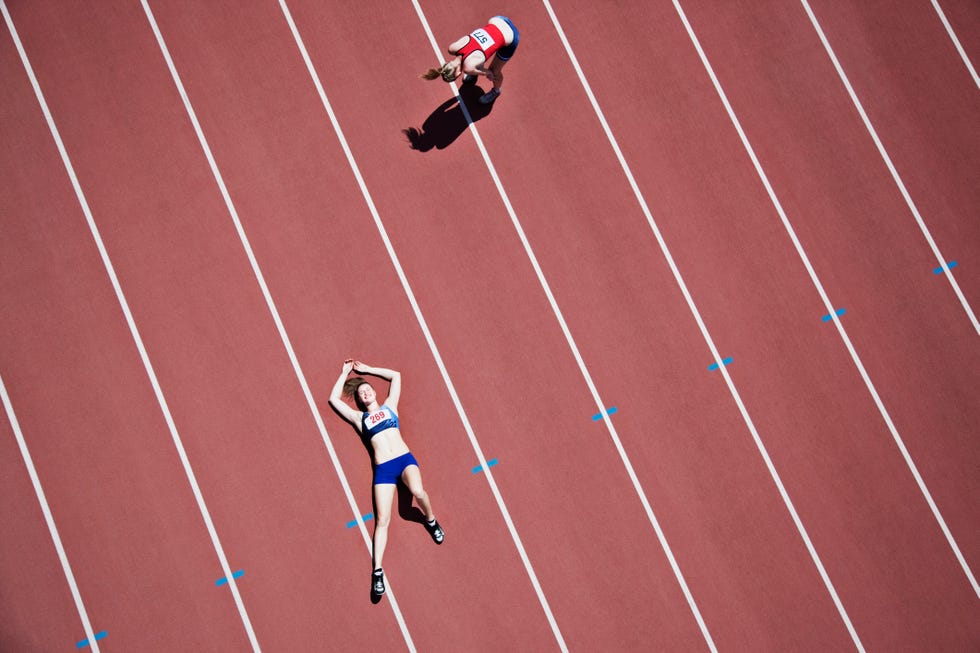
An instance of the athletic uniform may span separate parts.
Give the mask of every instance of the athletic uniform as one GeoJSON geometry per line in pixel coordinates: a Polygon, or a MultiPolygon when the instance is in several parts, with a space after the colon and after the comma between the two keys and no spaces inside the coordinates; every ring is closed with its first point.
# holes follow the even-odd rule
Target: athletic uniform
{"type": "MultiPolygon", "coordinates": [[[[396,484],[405,468],[411,465],[419,466],[417,461],[411,453],[407,453],[374,466],[373,485],[388,484],[396,484]]],[[[362,412],[362,433],[369,440],[379,433],[390,428],[399,428],[399,420],[397,414],[386,405],[382,405],[375,413],[362,412]]]]}
{"type": "Polygon", "coordinates": [[[514,41],[509,45],[505,45],[505,39],[500,29],[495,25],[490,23],[470,33],[467,43],[456,53],[465,61],[468,55],[478,50],[483,52],[488,61],[495,53],[501,61],[508,61],[513,55],[516,50],[519,40],[518,30],[509,19],[503,16],[496,16],[511,26],[514,36],[514,41]]]}

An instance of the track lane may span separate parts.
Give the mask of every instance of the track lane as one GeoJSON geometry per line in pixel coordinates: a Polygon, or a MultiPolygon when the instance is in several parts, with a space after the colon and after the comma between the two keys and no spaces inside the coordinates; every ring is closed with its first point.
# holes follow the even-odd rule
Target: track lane
{"type": "MultiPolygon", "coordinates": [[[[934,239],[947,258],[966,266],[980,258],[980,234],[976,226],[976,215],[980,200],[980,90],[970,75],[930,2],[908,3],[890,1],[829,3],[818,1],[810,4],[825,34],[934,239]]],[[[980,11],[975,4],[956,13],[954,26],[966,51],[977,56],[980,11]]],[[[968,266],[954,273],[975,314],[980,313],[980,274],[970,274],[968,266]]],[[[895,216],[911,220],[909,212],[895,216]]]]}
{"type": "MultiPolygon", "coordinates": [[[[344,357],[350,354],[403,370],[406,388],[400,405],[406,437],[423,466],[426,483],[448,532],[446,546],[436,547],[418,524],[395,518],[385,564],[413,639],[420,648],[457,647],[471,649],[526,646],[551,636],[485,483],[471,472],[475,456],[459,426],[400,286],[386,262],[380,240],[279,9],[274,5],[231,22],[232,7],[187,14],[176,4],[154,3],[154,11],[209,140],[312,388],[321,401],[322,412],[356,494],[370,506],[370,468],[364,449],[351,429],[334,416],[325,401],[344,357]],[[493,573],[473,573],[473,559],[482,560],[493,573]],[[501,630],[499,621],[514,621],[512,626],[501,630]],[[462,590],[473,599],[459,601],[462,590]]],[[[357,561],[342,561],[358,576],[354,588],[364,587],[371,561],[366,551],[357,561]]],[[[363,645],[357,636],[349,636],[350,646],[363,645]]],[[[360,622],[362,629],[372,621],[369,616],[360,622]]],[[[375,612],[389,610],[385,602],[375,612]]]]}
{"type": "MultiPolygon", "coordinates": [[[[778,192],[787,196],[787,210],[799,217],[799,233],[833,296],[853,302],[856,309],[842,319],[846,329],[974,573],[980,561],[980,540],[972,527],[980,516],[980,508],[973,499],[980,490],[974,471],[980,463],[980,453],[971,426],[980,416],[969,394],[980,380],[980,351],[960,305],[941,278],[926,272],[935,263],[916,225],[903,210],[903,203],[843,92],[827,92],[836,76],[828,61],[821,61],[815,37],[794,38],[808,23],[798,12],[771,5],[727,25],[743,26],[736,32],[726,27],[726,38],[712,38],[726,80],[730,80],[732,98],[739,106],[778,192]],[[778,87],[770,83],[780,69],[790,71],[797,64],[801,71],[781,78],[778,87]],[[759,57],[738,56],[745,43],[755,44],[759,57]],[[888,248],[868,246],[883,239],[888,248]],[[786,148],[785,143],[799,143],[802,147],[786,148]]],[[[980,157],[980,141],[973,148],[971,132],[980,132],[954,120],[946,122],[942,142],[961,140],[963,149],[980,157]]],[[[956,64],[942,41],[943,34],[929,30],[934,49],[945,54],[946,69],[956,64]]],[[[946,183],[958,184],[960,192],[972,193],[968,167],[946,183]]],[[[960,230],[973,232],[966,207],[956,219],[960,230]]],[[[873,31],[877,38],[893,29],[891,38],[899,42],[904,31],[880,26],[873,31]]],[[[928,46],[922,42],[923,60],[929,62],[928,46]]],[[[903,120],[915,112],[911,107],[902,114],[903,120]]],[[[940,77],[940,69],[921,77],[940,77]]],[[[922,151],[936,146],[921,142],[922,151]]],[[[884,125],[878,130],[884,139],[887,129],[884,125]]],[[[707,21],[707,7],[699,16],[707,21]]]]}
{"type": "MultiPolygon", "coordinates": [[[[164,648],[179,640],[192,647],[237,648],[247,643],[234,605],[211,594],[217,563],[190,491],[174,491],[173,477],[182,473],[165,425],[48,128],[8,34],[4,33],[3,81],[4,101],[2,172],[10,184],[0,200],[3,235],[0,242],[4,307],[0,321],[0,368],[95,632],[107,631],[106,643],[124,648],[164,648]]],[[[9,528],[4,540],[21,553],[8,561],[16,570],[4,575],[4,598],[18,605],[4,614],[5,642],[21,643],[58,637],[66,649],[86,638],[73,605],[67,614],[62,606],[71,597],[63,572],[49,573],[35,556],[46,554],[57,564],[54,547],[41,519],[36,527],[9,528]],[[38,601],[46,605],[33,614],[46,622],[40,632],[22,631],[31,623],[15,616],[38,601]]],[[[34,20],[45,26],[43,12],[21,21],[16,9],[13,15],[30,54],[34,20]]],[[[24,462],[5,457],[4,479],[28,483],[24,462]]],[[[17,453],[12,433],[3,450],[17,453]]],[[[12,520],[19,510],[4,511],[12,520]]]]}
{"type": "MultiPolygon", "coordinates": [[[[966,618],[962,575],[870,400],[867,392],[832,332],[819,332],[821,305],[733,131],[699,61],[675,31],[683,30],[676,16],[649,8],[611,26],[579,3],[562,2],[556,10],[569,18],[566,28],[572,41],[595,49],[615,38],[634,43],[640,60],[657,63],[657,74],[647,86],[616,84],[614,58],[587,61],[586,71],[648,199],[656,198],[668,243],[677,243],[675,255],[681,268],[701,271],[689,281],[708,324],[736,359],[730,370],[758,423],[779,468],[861,636],[869,646],[880,639],[946,637],[962,643],[972,636],[966,618]],[[896,562],[890,540],[905,538],[912,574],[897,576],[880,561],[896,562]],[[867,477],[893,479],[894,485],[867,486],[867,477]],[[941,601],[950,610],[937,619],[934,601],[941,601]],[[909,534],[918,524],[930,524],[932,531],[909,534]],[[806,397],[805,403],[787,404],[786,397],[806,397]],[[915,596],[919,610],[909,608],[908,596],[915,596]],[[643,141],[628,139],[633,133],[648,135],[643,141]],[[855,441],[851,433],[856,430],[868,439],[855,441]],[[691,84],[700,74],[703,86],[691,84]],[[667,101],[672,111],[658,110],[667,101]],[[839,451],[850,452],[843,463],[839,451]],[[882,514],[880,505],[894,508],[882,514]],[[892,623],[890,614],[903,614],[892,623]],[[892,593],[882,588],[895,583],[892,593]]],[[[704,16],[692,10],[694,27],[719,40],[739,23],[737,16],[723,22],[705,8],[704,16]]],[[[757,95],[741,99],[748,106],[779,107],[779,102],[761,104],[757,95]]],[[[741,48],[726,54],[755,52],[745,37],[741,48]]],[[[713,52],[721,69],[734,64],[713,52]]],[[[770,120],[799,121],[790,116],[770,120]]]]}
{"type": "MultiPolygon", "coordinates": [[[[849,647],[849,638],[733,402],[717,372],[707,371],[711,356],[587,102],[544,9],[517,13],[538,49],[519,52],[495,116],[478,124],[552,285],[601,389],[606,388],[621,409],[613,419],[661,516],[683,569],[692,570],[691,588],[720,647],[792,649],[809,639],[834,648],[849,647]],[[561,97],[561,115],[539,111],[561,97]],[[520,74],[521,64],[548,71],[548,75],[520,74]],[[504,121],[493,119],[505,105],[512,114],[504,121]]],[[[428,3],[431,19],[450,40],[455,20],[447,6],[428,3]]],[[[583,52],[590,62],[615,64],[597,43],[583,52]]],[[[616,104],[622,108],[644,100],[632,94],[616,104]]],[[[700,277],[695,265],[685,269],[700,277]]]]}
{"type": "MultiPolygon", "coordinates": [[[[936,0],[959,41],[975,72],[980,59],[980,12],[976,4],[968,0],[936,0]]],[[[942,21],[937,12],[937,20],[942,21]]],[[[969,69],[964,62],[964,68],[969,69]]]]}
{"type": "Polygon", "coordinates": [[[9,421],[4,413],[0,430],[0,471],[0,511],[7,527],[0,543],[0,576],[4,581],[0,597],[0,647],[4,650],[50,650],[70,647],[70,643],[85,639],[83,627],[44,518],[9,421]]]}
{"type": "MultiPolygon", "coordinates": [[[[350,517],[335,478],[324,473],[324,452],[261,297],[151,33],[140,8],[104,5],[81,16],[68,9],[38,8],[24,24],[25,41],[45,29],[62,35],[57,61],[41,56],[37,64],[42,85],[52,87],[50,102],[114,261],[162,383],[232,565],[247,572],[238,582],[247,606],[266,618],[255,625],[259,638],[289,648],[308,641],[364,642],[379,647],[404,645],[389,613],[392,627],[362,631],[361,624],[373,618],[385,623],[365,598],[367,584],[351,565],[326,566],[310,561],[363,559],[364,545],[343,528],[350,517]],[[93,48],[92,33],[103,34],[110,51],[93,48]],[[78,64],[68,69],[60,62],[65,55],[78,64]]],[[[214,587],[220,573],[211,552],[210,570],[197,579],[202,597],[233,609],[226,588],[214,587]]],[[[208,638],[204,648],[240,648],[240,643],[216,630],[196,626],[192,637],[208,638]]],[[[166,480],[170,487],[186,487],[181,473],[166,480]]],[[[111,596],[113,579],[106,578],[99,592],[111,596]]],[[[168,601],[181,595],[175,591],[165,594],[168,601]]]]}
{"type": "Polygon", "coordinates": [[[317,26],[304,37],[315,61],[331,61],[321,72],[326,88],[352,89],[332,102],[383,216],[401,216],[385,222],[397,250],[411,253],[402,260],[478,435],[494,444],[482,446],[504,461],[495,475],[504,495],[523,498],[511,511],[569,646],[636,646],[653,641],[668,647],[704,648],[704,643],[636,498],[610,503],[612,496],[635,496],[608,438],[596,439],[591,434],[593,403],[580,380],[567,384],[556,379],[581,379],[543,297],[534,287],[535,279],[494,190],[485,180],[486,170],[466,134],[431,158],[409,149],[396,128],[420,124],[446,97],[445,88],[416,79],[419,72],[432,64],[431,50],[421,50],[404,36],[412,30],[425,37],[413,14],[395,10],[374,14],[369,6],[350,9],[356,21],[318,21],[305,4],[291,7],[300,27],[317,26]],[[524,409],[530,391],[533,404],[569,406],[569,410],[547,415],[548,430],[563,430],[586,450],[574,460],[555,456],[526,435],[539,428],[539,417],[524,409]],[[385,68],[340,46],[344,34],[369,21],[380,41],[389,44],[385,68]],[[644,582],[629,584],[629,596],[623,595],[623,575],[603,572],[584,574],[608,556],[625,566],[640,565],[644,582]],[[394,126],[388,137],[395,147],[380,149],[368,137],[368,125],[394,126]],[[577,496],[572,506],[562,490],[572,475],[597,493],[577,496]],[[465,179],[466,199],[436,191],[440,180],[465,179]],[[621,628],[636,604],[662,606],[628,629],[621,628]],[[362,83],[384,72],[389,87],[362,83]],[[594,460],[595,466],[581,470],[575,461],[594,460]],[[615,528],[595,527],[598,514],[615,528]],[[554,542],[561,542],[563,556],[553,556],[554,542]],[[503,384],[493,380],[516,377],[520,383],[503,384]]]}

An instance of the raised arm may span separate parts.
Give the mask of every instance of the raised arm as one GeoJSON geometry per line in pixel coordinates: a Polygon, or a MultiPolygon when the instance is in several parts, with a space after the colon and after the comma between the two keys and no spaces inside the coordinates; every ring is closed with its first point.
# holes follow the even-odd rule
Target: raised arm
{"type": "Polygon", "coordinates": [[[344,361],[342,371],[335,384],[331,392],[329,399],[330,404],[341,416],[352,424],[360,434],[361,431],[361,414],[349,406],[342,398],[342,393],[344,384],[349,374],[355,366],[353,360],[349,359],[344,361]]]}
{"type": "Polygon", "coordinates": [[[401,390],[401,376],[399,372],[391,369],[370,366],[358,361],[354,363],[353,370],[362,374],[367,374],[379,377],[389,381],[390,385],[388,397],[381,403],[387,405],[396,412],[401,390]]]}

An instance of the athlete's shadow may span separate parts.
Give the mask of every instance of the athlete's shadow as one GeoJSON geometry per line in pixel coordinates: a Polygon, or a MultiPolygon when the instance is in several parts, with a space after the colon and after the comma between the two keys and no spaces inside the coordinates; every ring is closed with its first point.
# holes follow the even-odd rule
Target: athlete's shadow
{"type": "MultiPolygon", "coordinates": [[[[452,144],[468,127],[468,123],[457,98],[453,96],[434,110],[425,120],[420,128],[412,127],[401,130],[407,138],[412,149],[425,152],[435,148],[441,150],[452,144]]],[[[493,104],[485,105],[479,103],[478,98],[485,92],[476,84],[460,86],[460,95],[473,122],[479,121],[491,112],[493,104]]]]}

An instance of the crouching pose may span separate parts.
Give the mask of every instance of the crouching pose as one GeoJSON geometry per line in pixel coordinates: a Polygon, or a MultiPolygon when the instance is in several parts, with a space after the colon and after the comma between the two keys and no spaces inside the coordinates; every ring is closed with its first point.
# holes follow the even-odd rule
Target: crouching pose
{"type": "Polygon", "coordinates": [[[422,74],[423,78],[431,80],[440,77],[447,82],[452,82],[463,74],[463,84],[473,84],[480,75],[486,76],[493,85],[492,89],[478,98],[481,104],[492,104],[500,94],[504,77],[502,69],[515,53],[519,42],[519,33],[513,22],[505,16],[495,16],[489,20],[488,24],[457,40],[449,46],[448,53],[454,55],[452,59],[439,68],[432,68],[422,74]]]}

